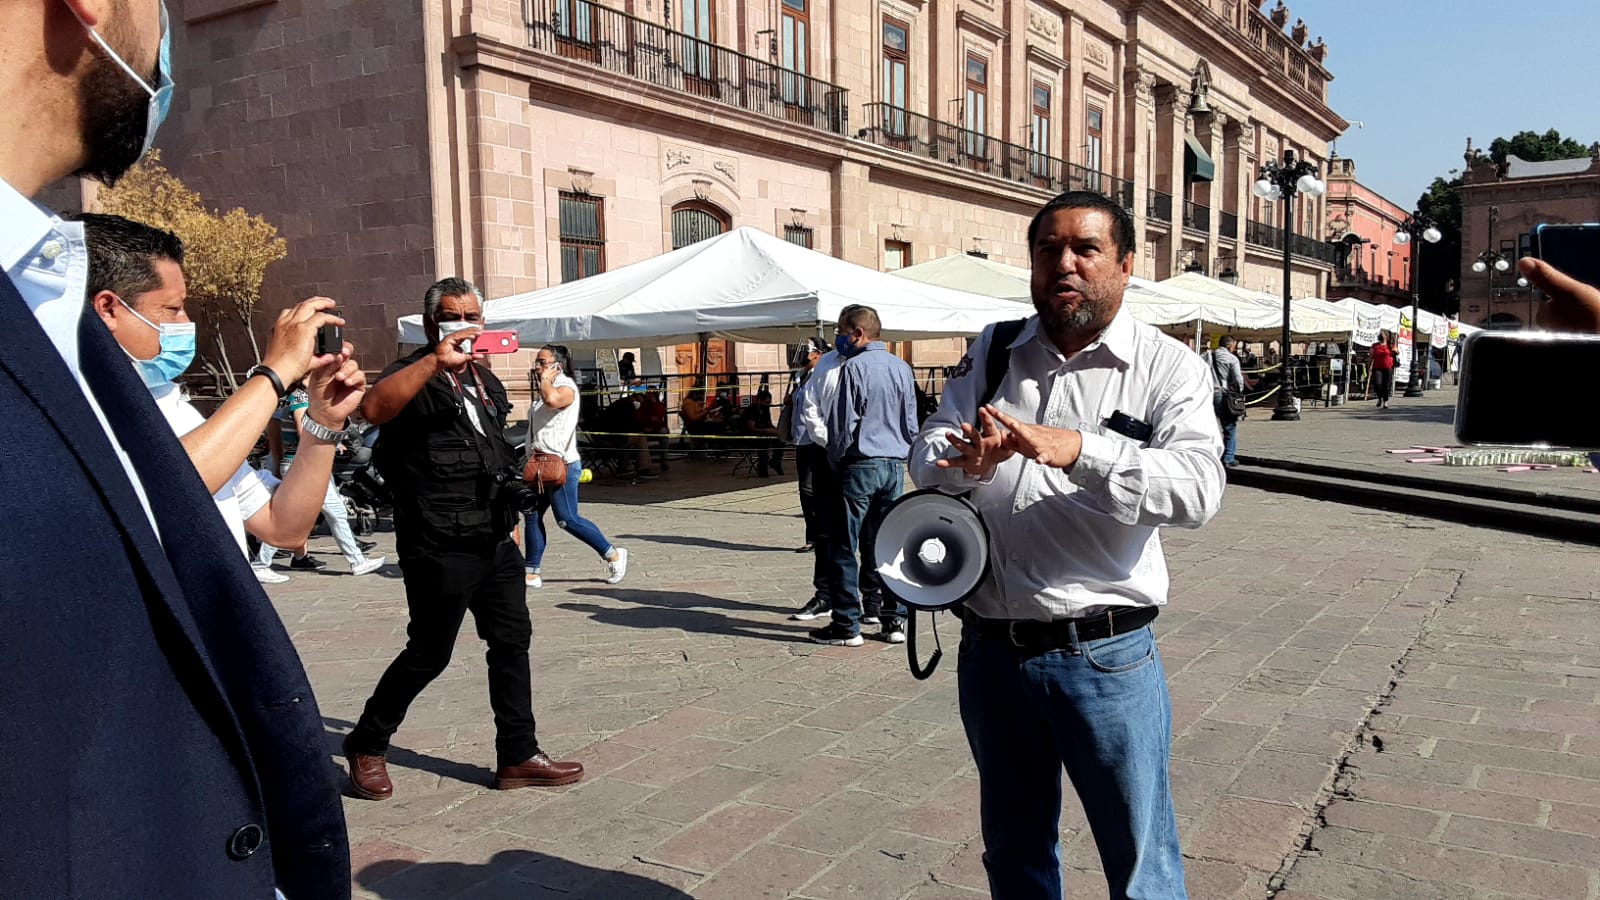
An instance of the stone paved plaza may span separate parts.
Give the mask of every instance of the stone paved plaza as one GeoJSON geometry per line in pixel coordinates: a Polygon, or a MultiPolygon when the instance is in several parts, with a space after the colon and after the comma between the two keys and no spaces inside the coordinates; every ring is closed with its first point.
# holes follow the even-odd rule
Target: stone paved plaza
{"type": "MultiPolygon", "coordinates": [[[[792,552],[801,532],[792,480],[730,479],[725,463],[678,465],[667,479],[643,485],[585,485],[584,511],[633,555],[627,582],[607,587],[600,562],[574,539],[555,533],[543,590],[528,592],[535,629],[535,705],[546,750],[589,767],[583,783],[559,790],[491,791],[493,744],[481,645],[468,625],[450,669],[418,699],[389,756],[397,793],[390,802],[346,801],[359,898],[863,898],[945,900],[986,896],[973,769],[956,710],[954,620],[939,620],[949,655],[932,681],[912,680],[901,647],[823,648],[785,615],[808,596],[809,558],[792,552]]],[[[1192,897],[1345,900],[1377,898],[1600,898],[1600,550],[1238,488],[1229,488],[1223,513],[1207,529],[1166,533],[1174,600],[1156,624],[1174,699],[1173,777],[1192,897]]],[[[330,569],[270,589],[308,667],[327,721],[330,762],[376,679],[402,643],[406,609],[397,569],[354,580],[322,537],[330,569]]],[[[1062,814],[1068,897],[1105,897],[1095,849],[1070,791],[1062,814]]]]}

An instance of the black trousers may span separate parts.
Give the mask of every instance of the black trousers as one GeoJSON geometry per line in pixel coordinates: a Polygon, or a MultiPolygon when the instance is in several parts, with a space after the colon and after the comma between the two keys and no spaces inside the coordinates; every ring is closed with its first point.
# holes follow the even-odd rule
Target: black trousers
{"type": "Polygon", "coordinates": [[[496,728],[497,766],[516,765],[539,752],[531,700],[530,646],[532,631],[525,596],[522,555],[514,544],[506,540],[488,554],[406,552],[401,561],[409,611],[406,646],[381,677],[349,739],[352,748],[363,753],[383,755],[414,699],[446,668],[466,612],[471,610],[479,637],[487,644],[489,698],[496,728]]]}
{"type": "Polygon", "coordinates": [[[826,601],[831,597],[831,588],[839,574],[828,550],[828,525],[839,512],[840,490],[835,474],[828,459],[826,449],[813,443],[796,448],[796,467],[807,542],[812,544],[814,556],[813,577],[814,597],[826,601]]]}

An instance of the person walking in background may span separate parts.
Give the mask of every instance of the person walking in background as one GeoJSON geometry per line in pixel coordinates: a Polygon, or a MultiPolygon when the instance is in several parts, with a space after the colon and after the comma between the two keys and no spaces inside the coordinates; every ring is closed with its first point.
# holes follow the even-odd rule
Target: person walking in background
{"type": "Polygon", "coordinates": [[[542,588],[541,561],[548,543],[543,514],[552,509],[558,525],[594,549],[608,565],[607,584],[615,584],[623,581],[628,563],[628,551],[613,545],[597,527],[578,514],[578,494],[582,465],[577,444],[578,411],[576,382],[566,373],[566,354],[564,348],[548,344],[538,351],[534,365],[536,393],[531,404],[528,420],[528,451],[556,455],[563,459],[567,467],[567,476],[561,485],[541,495],[536,508],[524,516],[525,564],[525,582],[528,587],[542,588]]]}
{"type": "Polygon", "coordinates": [[[1226,467],[1236,466],[1237,429],[1240,416],[1229,406],[1230,395],[1242,395],[1246,386],[1240,361],[1234,353],[1235,339],[1228,334],[1221,338],[1218,346],[1210,355],[1208,362],[1213,382],[1213,402],[1224,442],[1222,460],[1226,467]]]}
{"type": "Polygon", "coordinates": [[[1387,408],[1392,394],[1397,356],[1394,347],[1394,337],[1387,329],[1379,333],[1379,340],[1371,347],[1374,385],[1377,396],[1377,408],[1387,408]]]}
{"type": "MultiPolygon", "coordinates": [[[[875,309],[859,305],[842,312],[837,327],[836,350],[846,360],[839,369],[838,395],[828,415],[827,447],[841,499],[830,527],[828,546],[835,570],[831,595],[831,623],[810,633],[813,642],[839,646],[861,646],[860,625],[878,623],[884,601],[882,580],[878,574],[874,545],[879,527],[893,501],[903,493],[906,460],[919,429],[913,371],[880,340],[881,323],[875,309]]],[[[896,600],[883,617],[881,638],[890,643],[905,642],[904,611],[896,600]]]]}

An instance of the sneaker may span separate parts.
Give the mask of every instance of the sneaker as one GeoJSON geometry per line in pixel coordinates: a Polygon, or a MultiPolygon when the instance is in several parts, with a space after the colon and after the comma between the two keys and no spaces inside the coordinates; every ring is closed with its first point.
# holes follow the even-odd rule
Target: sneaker
{"type": "Polygon", "coordinates": [[[282,574],[274,571],[266,567],[252,567],[255,575],[259,583],[264,584],[275,584],[284,583],[290,580],[288,576],[282,574]]]}
{"type": "Polygon", "coordinates": [[[831,606],[824,598],[814,597],[790,616],[790,620],[799,621],[809,621],[830,612],[831,606]]]}
{"type": "Polygon", "coordinates": [[[360,551],[364,554],[369,552],[376,548],[377,543],[372,541],[358,540],[356,542],[360,551]]]}
{"type": "Polygon", "coordinates": [[[311,571],[318,571],[324,569],[327,564],[313,557],[309,555],[293,558],[289,564],[289,568],[296,570],[311,571]]]}
{"type": "Polygon", "coordinates": [[[882,598],[878,596],[872,603],[863,603],[863,614],[861,620],[861,624],[866,625],[877,625],[881,624],[882,598]]]}
{"type": "Polygon", "coordinates": [[[612,584],[620,583],[624,578],[627,570],[628,560],[628,550],[621,548],[616,548],[617,558],[613,561],[607,559],[608,576],[605,583],[612,584]]]}
{"type": "Polygon", "coordinates": [[[820,644],[834,646],[857,647],[864,645],[864,640],[859,633],[852,634],[847,627],[836,622],[832,622],[823,628],[812,630],[809,634],[811,641],[820,644]]]}
{"type": "Polygon", "coordinates": [[[542,588],[542,579],[541,574],[537,571],[525,571],[525,586],[531,588],[542,588]]]}
{"type": "Polygon", "coordinates": [[[880,635],[881,639],[891,644],[901,644],[906,642],[906,637],[904,621],[898,617],[891,616],[886,619],[880,635]]]}
{"type": "Polygon", "coordinates": [[[367,558],[352,566],[352,575],[359,576],[369,574],[376,571],[384,566],[386,562],[386,556],[377,556],[379,557],[367,558]]]}

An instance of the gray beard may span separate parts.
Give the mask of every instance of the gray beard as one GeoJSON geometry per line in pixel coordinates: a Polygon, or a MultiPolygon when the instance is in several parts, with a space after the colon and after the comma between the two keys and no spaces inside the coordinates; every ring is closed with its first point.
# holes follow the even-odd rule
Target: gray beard
{"type": "Polygon", "coordinates": [[[1075,310],[1063,316],[1040,310],[1040,320],[1047,334],[1062,336],[1075,336],[1100,330],[1109,322],[1108,307],[1101,302],[1085,298],[1075,310]]]}

